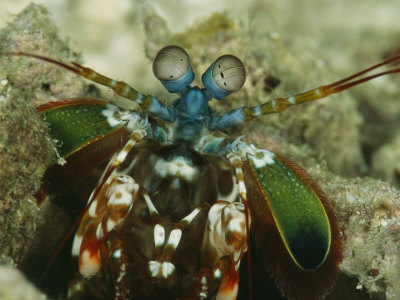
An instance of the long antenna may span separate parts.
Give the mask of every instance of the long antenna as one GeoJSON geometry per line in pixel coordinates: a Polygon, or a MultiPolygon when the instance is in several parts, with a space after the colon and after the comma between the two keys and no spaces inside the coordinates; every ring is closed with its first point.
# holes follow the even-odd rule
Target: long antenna
{"type": "Polygon", "coordinates": [[[258,116],[263,115],[281,112],[292,106],[324,98],[332,94],[341,92],[352,87],[382,76],[390,74],[399,73],[400,71],[400,67],[385,71],[352,81],[353,80],[376,69],[389,64],[395,61],[400,60],[400,56],[396,56],[366,69],[343,79],[328,85],[324,85],[303,93],[284,98],[278,98],[254,107],[249,108],[246,121],[254,118],[258,116]]]}

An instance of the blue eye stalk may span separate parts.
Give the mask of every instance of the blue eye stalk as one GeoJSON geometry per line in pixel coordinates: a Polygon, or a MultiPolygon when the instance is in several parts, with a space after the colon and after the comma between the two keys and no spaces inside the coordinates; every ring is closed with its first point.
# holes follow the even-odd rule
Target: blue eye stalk
{"type": "Polygon", "coordinates": [[[154,60],[153,65],[153,71],[154,75],[158,78],[167,90],[171,93],[175,93],[179,92],[187,86],[193,81],[194,77],[194,73],[190,64],[190,60],[187,52],[183,49],[177,46],[167,46],[160,50],[157,54],[154,60]]]}
{"type": "Polygon", "coordinates": [[[202,76],[202,81],[204,86],[211,94],[215,99],[220,100],[224,99],[233,92],[238,91],[243,85],[245,81],[246,77],[245,69],[243,63],[236,57],[232,55],[223,55],[218,58],[207,70],[202,76]]]}
{"type": "Polygon", "coordinates": [[[168,46],[161,49],[157,54],[153,63],[153,73],[170,93],[180,93],[180,99],[178,99],[171,105],[165,105],[159,100],[153,97],[146,101],[141,95],[135,100],[146,104],[146,110],[166,121],[171,122],[177,122],[178,125],[175,131],[175,138],[179,140],[192,142],[200,136],[203,128],[213,131],[223,129],[239,123],[246,121],[246,116],[244,112],[245,108],[240,108],[229,113],[223,116],[216,115],[208,103],[212,97],[218,100],[222,100],[235,91],[239,90],[244,85],[246,74],[243,63],[236,57],[232,55],[225,55],[218,57],[202,76],[202,81],[205,88],[191,87],[188,85],[194,80],[194,73],[191,66],[189,56],[185,50],[177,46],[168,46]]]}
{"type": "MultiPolygon", "coordinates": [[[[180,92],[194,80],[194,74],[187,51],[177,46],[168,46],[161,49],[157,54],[153,63],[153,73],[170,93],[175,93],[180,92]]],[[[244,84],[246,75],[243,63],[236,57],[232,55],[223,55],[218,58],[207,70],[202,76],[202,81],[205,88],[215,99],[220,100],[224,99],[233,92],[239,90],[244,84]]]]}

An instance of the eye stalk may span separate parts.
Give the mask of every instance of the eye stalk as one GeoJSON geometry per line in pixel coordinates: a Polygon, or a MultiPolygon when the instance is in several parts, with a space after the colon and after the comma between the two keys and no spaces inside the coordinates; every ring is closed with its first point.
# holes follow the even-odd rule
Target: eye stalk
{"type": "Polygon", "coordinates": [[[180,47],[176,46],[168,46],[161,49],[157,54],[154,60],[153,65],[153,72],[155,76],[159,79],[166,89],[171,93],[175,93],[180,91],[193,81],[194,77],[194,74],[191,66],[189,57],[185,50],[180,47]]]}
{"type": "Polygon", "coordinates": [[[235,56],[231,55],[223,55],[216,59],[216,60],[207,70],[202,76],[202,81],[204,86],[211,94],[215,99],[220,100],[226,98],[230,94],[238,90],[242,87],[244,83],[246,78],[246,74],[244,66],[240,59],[235,56]]]}

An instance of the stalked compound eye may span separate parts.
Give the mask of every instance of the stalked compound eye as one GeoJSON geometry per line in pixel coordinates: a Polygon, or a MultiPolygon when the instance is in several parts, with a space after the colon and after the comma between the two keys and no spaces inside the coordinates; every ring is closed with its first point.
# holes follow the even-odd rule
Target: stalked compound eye
{"type": "Polygon", "coordinates": [[[207,70],[202,76],[202,81],[204,86],[211,94],[214,98],[219,100],[223,99],[229,95],[229,94],[238,90],[242,87],[245,81],[246,77],[245,69],[243,64],[240,59],[232,55],[223,55],[218,58],[207,70]]]}
{"type": "Polygon", "coordinates": [[[179,92],[185,87],[192,82],[194,78],[194,74],[191,66],[189,57],[185,50],[180,47],[176,46],[167,46],[160,50],[157,54],[154,60],[153,65],[153,71],[154,75],[158,78],[167,90],[172,93],[179,92]]]}

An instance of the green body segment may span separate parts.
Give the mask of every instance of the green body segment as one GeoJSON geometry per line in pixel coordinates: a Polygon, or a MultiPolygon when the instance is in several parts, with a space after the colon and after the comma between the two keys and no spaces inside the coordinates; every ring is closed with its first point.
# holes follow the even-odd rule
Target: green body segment
{"type": "Polygon", "coordinates": [[[278,157],[271,152],[262,150],[254,156],[248,154],[248,159],[252,170],[264,195],[275,222],[288,252],[297,265],[304,270],[313,270],[319,267],[325,260],[329,252],[331,243],[331,232],[329,220],[326,213],[323,205],[318,196],[308,184],[286,164],[278,157]]]}
{"type": "Polygon", "coordinates": [[[99,101],[96,106],[92,103],[81,103],[55,106],[40,112],[45,116],[45,120],[50,124],[50,135],[58,140],[57,146],[60,156],[66,157],[77,151],[83,147],[104,136],[111,133],[125,125],[123,121],[115,122],[111,125],[108,118],[104,112],[109,111],[106,105],[99,101]]]}

